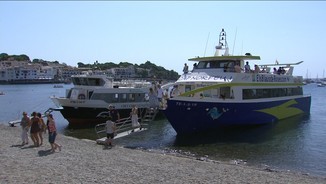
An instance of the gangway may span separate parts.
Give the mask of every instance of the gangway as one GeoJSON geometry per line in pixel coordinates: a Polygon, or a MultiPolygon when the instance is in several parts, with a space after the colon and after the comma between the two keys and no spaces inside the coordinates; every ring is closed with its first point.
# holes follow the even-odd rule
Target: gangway
{"type": "Polygon", "coordinates": [[[154,120],[156,116],[159,111],[159,109],[157,108],[147,108],[143,117],[142,118],[142,122],[150,122],[154,120]]]}
{"type": "MultiPolygon", "coordinates": [[[[134,128],[132,126],[131,119],[129,116],[128,118],[120,119],[121,120],[117,123],[116,124],[116,130],[114,139],[118,139],[119,138],[124,137],[131,134],[131,133],[140,132],[148,129],[146,128],[147,124],[140,122],[140,127],[134,128]]],[[[96,141],[97,144],[105,144],[106,138],[106,123],[102,123],[95,126],[95,131],[97,135],[98,139],[96,141]]]]}

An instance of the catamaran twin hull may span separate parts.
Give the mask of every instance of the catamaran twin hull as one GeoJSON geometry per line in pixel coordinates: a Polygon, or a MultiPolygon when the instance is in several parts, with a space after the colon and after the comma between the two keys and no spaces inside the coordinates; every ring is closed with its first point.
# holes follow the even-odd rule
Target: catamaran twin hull
{"type": "Polygon", "coordinates": [[[280,120],[302,114],[309,114],[310,112],[311,96],[296,97],[289,99],[275,100],[261,101],[257,100],[250,102],[228,102],[224,101],[220,102],[197,101],[184,99],[180,98],[179,100],[176,98],[168,100],[167,108],[164,112],[175,131],[179,134],[189,134],[197,132],[202,132],[221,127],[237,125],[258,125],[271,123],[280,120]]]}

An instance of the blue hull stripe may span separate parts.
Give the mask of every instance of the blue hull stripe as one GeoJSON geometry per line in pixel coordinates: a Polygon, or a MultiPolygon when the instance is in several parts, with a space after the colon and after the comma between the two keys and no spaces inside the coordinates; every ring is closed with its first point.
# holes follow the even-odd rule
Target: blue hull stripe
{"type": "Polygon", "coordinates": [[[309,95],[304,97],[296,98],[292,100],[284,100],[268,102],[243,103],[221,103],[199,102],[189,102],[173,99],[168,101],[168,108],[163,112],[172,126],[178,134],[188,134],[207,130],[217,128],[221,126],[240,125],[255,125],[271,123],[300,114],[309,114],[310,110],[311,98],[309,95]]]}

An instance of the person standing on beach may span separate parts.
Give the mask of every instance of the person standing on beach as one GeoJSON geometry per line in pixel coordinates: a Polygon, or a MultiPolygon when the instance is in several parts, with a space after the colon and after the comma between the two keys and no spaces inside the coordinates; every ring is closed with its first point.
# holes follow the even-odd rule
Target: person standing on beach
{"type": "Polygon", "coordinates": [[[33,112],[32,115],[32,117],[29,125],[30,129],[31,138],[34,144],[34,146],[38,147],[39,145],[39,139],[38,135],[40,130],[39,123],[40,120],[39,119],[36,112],[33,112]]]}
{"type": "Polygon", "coordinates": [[[37,113],[37,115],[39,118],[39,124],[40,130],[38,136],[39,134],[40,140],[40,145],[44,144],[43,143],[43,135],[41,134],[45,133],[46,129],[46,126],[42,117],[42,114],[41,113],[37,113]]]}
{"type": "Polygon", "coordinates": [[[106,128],[107,138],[105,142],[105,146],[108,147],[108,146],[112,147],[113,145],[112,140],[113,140],[116,129],[115,123],[112,121],[112,117],[110,116],[109,116],[107,121],[106,122],[106,128]]]}
{"type": "Polygon", "coordinates": [[[62,145],[61,147],[61,145],[56,143],[55,140],[56,140],[57,132],[55,122],[52,114],[48,114],[47,117],[48,130],[49,138],[49,142],[51,145],[51,152],[56,152],[54,151],[58,148],[60,152],[61,150],[62,145]]]}
{"type": "Polygon", "coordinates": [[[23,116],[21,120],[20,124],[22,128],[22,132],[21,136],[22,140],[22,145],[28,144],[28,126],[30,123],[30,118],[28,117],[26,112],[23,112],[23,116]]]}

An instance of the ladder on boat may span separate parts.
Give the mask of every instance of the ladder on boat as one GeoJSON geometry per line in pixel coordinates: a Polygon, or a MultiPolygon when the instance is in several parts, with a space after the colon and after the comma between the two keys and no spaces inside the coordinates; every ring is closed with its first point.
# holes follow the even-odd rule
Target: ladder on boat
{"type": "Polygon", "coordinates": [[[150,122],[154,120],[156,116],[159,111],[159,109],[157,108],[147,108],[144,115],[141,120],[143,122],[150,122]]]}
{"type": "MultiPolygon", "coordinates": [[[[131,119],[129,116],[128,118],[120,119],[120,120],[116,125],[115,139],[123,137],[129,135],[133,132],[140,132],[146,130],[148,129],[143,126],[146,124],[140,123],[140,127],[135,128],[133,127],[132,126],[131,119]]],[[[95,131],[97,135],[98,139],[96,141],[97,144],[104,144],[106,139],[106,123],[102,123],[95,126],[95,131]]]]}
{"type": "MultiPolygon", "coordinates": [[[[116,124],[116,132],[115,139],[123,137],[129,135],[134,132],[140,132],[148,129],[145,127],[147,126],[149,122],[153,121],[159,110],[156,108],[147,108],[144,113],[143,117],[138,119],[140,123],[140,127],[136,128],[132,127],[131,119],[130,117],[122,119],[117,123],[116,124]]],[[[95,131],[97,135],[98,139],[96,141],[97,144],[105,144],[106,136],[106,123],[102,123],[95,126],[95,131]]]]}

